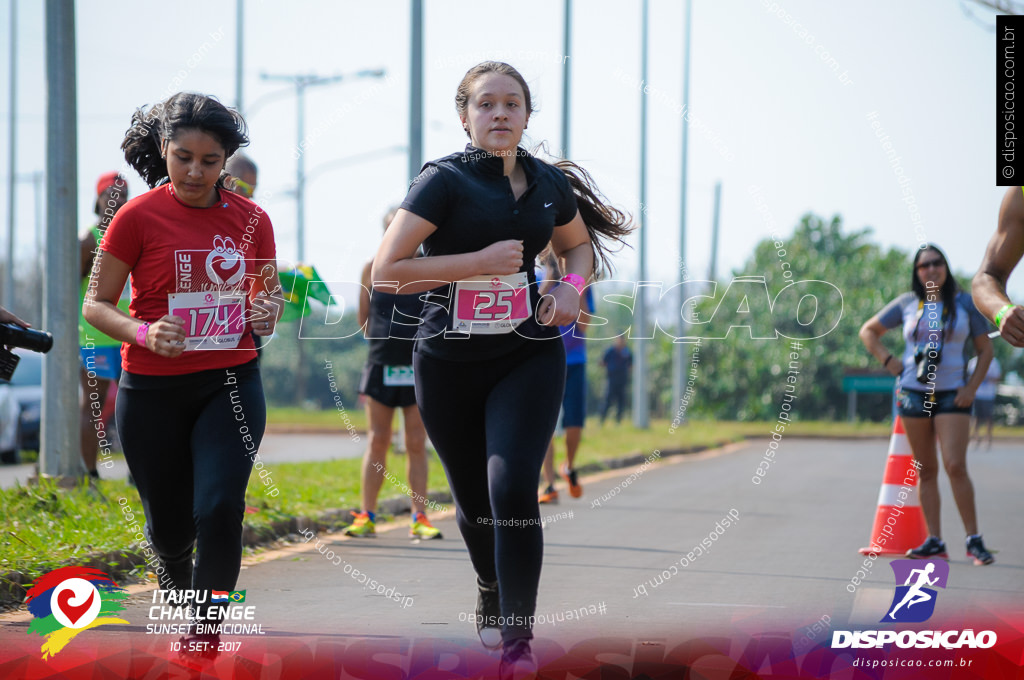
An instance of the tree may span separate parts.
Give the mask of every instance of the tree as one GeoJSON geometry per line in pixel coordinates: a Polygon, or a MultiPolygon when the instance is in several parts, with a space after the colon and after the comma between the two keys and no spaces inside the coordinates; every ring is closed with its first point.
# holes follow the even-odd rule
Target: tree
{"type": "MultiPolygon", "coordinates": [[[[846,395],[842,391],[842,374],[848,369],[878,368],[856,335],[861,324],[896,296],[909,289],[909,254],[899,249],[884,250],[869,241],[871,228],[844,235],[839,215],[828,221],[812,214],[804,215],[788,241],[765,239],[758,243],[750,260],[739,270],[733,272],[733,278],[762,277],[774,307],[749,297],[739,299],[739,306],[730,309],[724,302],[730,297],[728,282],[720,283],[712,296],[696,305],[702,319],[713,319],[714,331],[727,333],[723,339],[703,340],[696,393],[688,412],[723,419],[773,419],[777,416],[791,366],[799,372],[795,389],[797,414],[806,419],[836,419],[845,416],[846,395]],[[835,328],[822,337],[800,341],[802,348],[794,351],[788,338],[755,339],[767,326],[793,337],[800,335],[813,310],[810,300],[781,292],[791,285],[798,290],[796,281],[820,281],[832,284],[841,294],[841,317],[835,328]],[[729,328],[730,323],[746,320],[753,329],[729,328]],[[799,354],[798,364],[791,364],[790,352],[799,354]]],[[[874,417],[888,412],[888,398],[874,405],[874,417]]],[[[659,354],[671,352],[669,339],[661,339],[659,354]]],[[[891,334],[885,338],[897,356],[899,343],[891,334]]],[[[817,314],[836,314],[834,309],[817,309],[817,314]]]]}

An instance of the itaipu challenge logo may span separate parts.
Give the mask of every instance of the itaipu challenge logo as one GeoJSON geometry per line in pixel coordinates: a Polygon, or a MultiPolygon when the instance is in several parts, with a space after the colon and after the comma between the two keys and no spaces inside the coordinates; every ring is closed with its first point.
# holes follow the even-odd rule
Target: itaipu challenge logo
{"type": "Polygon", "coordinates": [[[949,564],[941,560],[929,560],[922,564],[921,560],[893,560],[890,564],[893,570],[896,586],[894,596],[887,613],[880,621],[884,623],[915,623],[925,621],[932,616],[936,604],[937,592],[933,587],[946,588],[949,572],[949,564]]]}
{"type": "Polygon", "coordinates": [[[26,632],[43,636],[45,640],[41,646],[42,656],[44,660],[57,654],[81,632],[106,624],[129,624],[126,620],[111,615],[124,609],[123,600],[128,597],[127,592],[116,584],[106,573],[94,568],[70,566],[54,570],[39,579],[28,593],[26,601],[28,610],[34,617],[26,632]]]}

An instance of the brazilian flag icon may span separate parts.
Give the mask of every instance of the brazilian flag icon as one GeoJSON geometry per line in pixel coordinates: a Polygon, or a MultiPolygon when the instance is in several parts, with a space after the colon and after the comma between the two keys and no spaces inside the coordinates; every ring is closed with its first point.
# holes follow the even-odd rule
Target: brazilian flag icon
{"type": "Polygon", "coordinates": [[[240,603],[245,601],[246,591],[242,590],[243,591],[231,591],[229,597],[232,602],[240,603]]]}

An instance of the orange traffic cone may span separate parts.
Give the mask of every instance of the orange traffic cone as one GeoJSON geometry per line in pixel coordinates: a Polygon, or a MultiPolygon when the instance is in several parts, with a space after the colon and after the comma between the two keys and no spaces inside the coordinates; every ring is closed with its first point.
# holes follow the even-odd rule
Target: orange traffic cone
{"type": "Polygon", "coordinates": [[[910,549],[918,546],[926,540],[928,533],[919,501],[917,485],[918,467],[913,458],[901,419],[897,416],[894,424],[883,481],[878,500],[878,505],[869,547],[862,548],[858,551],[863,554],[904,554],[910,549]]]}

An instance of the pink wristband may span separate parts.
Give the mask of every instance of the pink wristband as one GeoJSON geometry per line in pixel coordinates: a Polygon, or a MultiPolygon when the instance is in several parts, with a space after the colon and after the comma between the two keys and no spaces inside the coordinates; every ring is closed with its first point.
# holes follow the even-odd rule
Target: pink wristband
{"type": "Polygon", "coordinates": [[[582,294],[583,291],[586,286],[586,283],[582,276],[574,273],[570,273],[563,277],[562,277],[561,281],[566,282],[576,288],[578,292],[582,294]]]}
{"type": "Polygon", "coordinates": [[[136,337],[136,344],[145,347],[146,343],[146,339],[149,327],[149,323],[144,323],[137,328],[136,337]]]}

